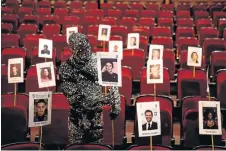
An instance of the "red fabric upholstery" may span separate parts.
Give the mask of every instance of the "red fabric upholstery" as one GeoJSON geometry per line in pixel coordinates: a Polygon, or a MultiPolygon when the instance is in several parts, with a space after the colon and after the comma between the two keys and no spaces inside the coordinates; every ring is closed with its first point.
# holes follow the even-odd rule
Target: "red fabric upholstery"
{"type": "Polygon", "coordinates": [[[60,18],[56,15],[43,15],[45,16],[41,16],[40,18],[43,24],[42,23],[43,27],[45,24],[57,24],[57,23],[59,19],[60,18]]]}
{"type": "Polygon", "coordinates": [[[176,40],[177,40],[181,37],[187,37],[185,38],[191,37],[195,37],[195,32],[193,28],[191,27],[178,27],[176,33],[176,40]]]}
{"type": "Polygon", "coordinates": [[[196,29],[198,33],[199,31],[202,27],[213,27],[212,20],[208,18],[206,19],[200,19],[196,21],[196,29]]]}
{"type": "MultiPolygon", "coordinates": [[[[55,8],[54,11],[54,15],[58,16],[57,24],[64,24],[64,18],[68,16],[68,11],[67,7],[62,6],[64,7],[62,8],[55,8]]],[[[63,1],[58,1],[61,2],[63,1]]],[[[55,3],[56,5],[56,2],[55,3]]]]}
{"type": "Polygon", "coordinates": [[[56,53],[56,51],[54,48],[52,51],[52,59],[50,58],[44,58],[38,57],[38,49],[36,48],[37,49],[33,49],[31,59],[31,65],[35,65],[39,63],[47,62],[51,62],[52,61],[55,66],[56,53]]]}
{"type": "MultiPolygon", "coordinates": [[[[144,146],[133,145],[131,146],[126,150],[150,150],[150,145],[144,146]]],[[[158,145],[154,145],[153,147],[152,145],[152,150],[172,150],[172,148],[167,146],[158,145]]]]}
{"type": "MultiPolygon", "coordinates": [[[[40,145],[39,143],[27,142],[22,142],[20,143],[15,143],[4,145],[1,147],[3,151],[4,150],[38,150],[40,149],[40,145]]],[[[43,150],[43,146],[42,144],[42,148],[43,150]]]]}
{"type": "Polygon", "coordinates": [[[153,37],[152,42],[152,44],[163,45],[164,47],[164,49],[173,49],[173,41],[171,37],[153,37]]]}
{"type": "Polygon", "coordinates": [[[209,13],[206,11],[195,11],[194,14],[195,20],[202,19],[208,19],[209,17],[209,13]]]}
{"type": "Polygon", "coordinates": [[[124,17],[131,17],[138,18],[140,15],[138,10],[131,9],[133,10],[125,10],[124,15],[124,17]]]}
{"type": "Polygon", "coordinates": [[[204,27],[200,29],[198,37],[200,44],[202,45],[205,39],[208,38],[218,38],[219,37],[219,33],[217,28],[211,28],[213,27],[207,28],[205,27],[204,29],[204,27]]]}
{"type": "Polygon", "coordinates": [[[67,4],[66,1],[56,1],[54,4],[54,8],[55,10],[59,8],[67,8],[67,4]]]}
{"type": "Polygon", "coordinates": [[[213,13],[213,23],[217,28],[218,26],[218,20],[221,18],[226,18],[226,12],[220,11],[219,12],[217,11],[213,13]]]}
{"type": "Polygon", "coordinates": [[[222,19],[219,19],[218,29],[219,31],[219,37],[222,38],[223,38],[224,29],[226,28],[226,20],[222,19]]]}
{"type": "Polygon", "coordinates": [[[123,44],[126,44],[128,42],[126,41],[127,39],[128,32],[127,27],[123,26],[115,25],[117,26],[112,26],[111,29],[111,35],[117,35],[122,37],[123,39],[123,44]]]}
{"type": "Polygon", "coordinates": [[[69,6],[70,11],[73,9],[82,9],[82,2],[78,1],[71,1],[71,2],[69,6]]]}
{"type": "Polygon", "coordinates": [[[115,9],[109,9],[107,12],[107,16],[110,17],[119,18],[119,20],[122,16],[122,11],[118,9],[114,10],[115,9]]]}
{"type": "Polygon", "coordinates": [[[174,26],[173,19],[172,18],[158,18],[158,26],[165,27],[170,27],[170,28],[172,31],[174,26]]]}
{"type": "Polygon", "coordinates": [[[89,27],[88,25],[87,33],[90,35],[98,36],[99,25],[90,25],[89,27]]]}
{"type": "Polygon", "coordinates": [[[86,10],[84,14],[86,17],[89,16],[98,17],[100,21],[104,16],[104,11],[100,9],[92,9],[90,10],[86,10]]]}
{"type": "Polygon", "coordinates": [[[1,7],[1,15],[8,14],[13,14],[13,8],[7,7],[1,7]]]}
{"type": "Polygon", "coordinates": [[[225,98],[226,88],[226,70],[224,69],[225,70],[220,70],[217,74],[217,82],[216,80],[217,84],[217,98],[220,100],[221,104],[221,108],[226,108],[226,100],[225,102],[226,98],[225,100],[226,96],[225,98]]]}
{"type": "Polygon", "coordinates": [[[33,12],[33,8],[24,7],[20,7],[22,8],[19,8],[19,13],[18,11],[19,18],[19,22],[22,23],[25,15],[28,14],[32,14],[33,12]]]}
{"type": "Polygon", "coordinates": [[[82,23],[84,16],[84,14],[85,10],[81,9],[72,9],[70,12],[70,16],[77,17],[80,19],[80,22],[79,22],[82,26],[83,21],[82,23]]]}
{"type": "Polygon", "coordinates": [[[6,7],[12,8],[13,9],[13,13],[16,14],[18,13],[19,6],[19,2],[14,0],[6,0],[6,7]]]}
{"type": "MultiPolygon", "coordinates": [[[[51,9],[49,8],[38,8],[37,10],[37,14],[39,17],[39,22],[42,26],[43,24],[43,19],[45,15],[46,15],[50,16],[51,14],[51,9]]],[[[42,2],[41,0],[39,3],[42,2]]],[[[46,2],[47,2],[47,1],[46,0],[46,2]]]]}
{"type": "Polygon", "coordinates": [[[70,48],[65,48],[61,53],[61,62],[63,62],[70,58],[72,55],[72,50],[71,52],[70,48]]]}
{"type": "Polygon", "coordinates": [[[89,34],[87,32],[88,26],[93,25],[98,25],[99,23],[99,19],[96,15],[95,17],[93,16],[87,16],[86,18],[86,15],[83,19],[83,31],[85,34],[89,34]]]}
{"type": "Polygon", "coordinates": [[[85,9],[88,10],[94,9],[98,9],[98,7],[96,2],[87,2],[85,5],[85,9]]]}
{"type": "Polygon", "coordinates": [[[55,35],[52,37],[53,43],[53,48],[57,49],[56,50],[56,56],[57,60],[60,60],[61,55],[61,51],[66,47],[68,47],[68,43],[66,41],[66,37],[67,36],[63,35],[58,34],[60,35],[55,35]]]}
{"type": "MultiPolygon", "coordinates": [[[[178,10],[178,8],[181,6],[178,6],[177,10],[176,14],[176,18],[191,18],[190,11],[191,10],[178,10]]],[[[186,8],[185,7],[185,9],[186,9],[186,8]]]]}
{"type": "Polygon", "coordinates": [[[194,23],[192,18],[182,18],[180,19],[181,18],[177,19],[177,27],[192,27],[193,28],[194,27],[194,23]]]}
{"type": "Polygon", "coordinates": [[[159,18],[173,18],[174,14],[173,15],[173,11],[167,11],[161,10],[160,12],[159,10],[158,17],[159,18]]]}
{"type": "Polygon", "coordinates": [[[117,23],[116,22],[116,18],[110,17],[104,17],[106,18],[102,18],[100,22],[100,24],[110,25],[113,26],[111,25],[116,25],[117,23]]]}
{"type": "Polygon", "coordinates": [[[113,9],[113,4],[109,3],[102,3],[100,7],[101,7],[101,8],[104,12],[104,16],[107,16],[107,11],[111,9],[113,9]]]}
{"type": "Polygon", "coordinates": [[[109,146],[108,146],[100,144],[88,144],[80,145],[75,144],[67,146],[63,149],[66,150],[114,150],[109,146]]]}
{"type": "Polygon", "coordinates": [[[50,1],[39,1],[38,4],[38,8],[51,8],[51,4],[50,1]]]}
{"type": "Polygon", "coordinates": [[[161,10],[168,11],[174,11],[174,4],[162,4],[161,6],[161,10]]]}
{"type": "Polygon", "coordinates": [[[172,32],[170,28],[168,27],[154,27],[153,29],[152,36],[155,37],[159,37],[157,36],[164,37],[172,37],[172,32]]]}
{"type": "Polygon", "coordinates": [[[39,16],[35,15],[28,15],[26,14],[23,19],[23,23],[33,24],[38,25],[39,23],[39,16]]]}
{"type": "Polygon", "coordinates": [[[149,17],[147,18],[153,18],[151,19],[157,18],[158,14],[156,13],[159,13],[153,10],[142,10],[140,16],[141,17],[145,18],[149,17]]]}
{"type": "Polygon", "coordinates": [[[193,47],[191,46],[198,47],[199,43],[199,41],[194,37],[184,38],[186,37],[182,37],[178,39],[177,42],[178,48],[177,46],[177,51],[178,55],[179,55],[181,51],[186,50],[188,50],[188,47],[193,47]]]}
{"type": "Polygon", "coordinates": [[[225,69],[226,67],[226,51],[213,51],[211,55],[211,73],[213,81],[215,81],[216,77],[216,74],[219,69],[225,69]]]}
{"type": "Polygon", "coordinates": [[[5,23],[11,23],[13,26],[13,31],[16,32],[18,28],[18,20],[19,18],[17,14],[5,14],[4,16],[3,14],[1,21],[5,23]]]}
{"type": "Polygon", "coordinates": [[[47,36],[46,37],[46,38],[51,39],[52,39],[53,34],[54,35],[56,35],[60,34],[60,25],[56,24],[46,24],[48,25],[44,25],[43,28],[43,35],[47,36]]]}
{"type": "Polygon", "coordinates": [[[174,78],[174,75],[176,70],[175,65],[175,54],[173,50],[164,50],[163,53],[163,67],[167,68],[169,73],[170,79],[171,80],[175,79],[174,78]]]}
{"type": "Polygon", "coordinates": [[[20,35],[20,45],[24,45],[24,39],[27,34],[36,34],[38,30],[38,26],[33,24],[21,24],[18,30],[18,34],[20,35]]]}
{"type": "Polygon", "coordinates": [[[133,25],[134,26],[135,26],[137,22],[137,19],[136,18],[128,17],[123,17],[118,23],[118,25],[121,25],[127,27],[127,29],[129,33],[132,32],[133,25]]]}
{"type": "Polygon", "coordinates": [[[11,46],[15,47],[19,47],[19,43],[20,37],[18,34],[1,34],[1,39],[2,37],[1,42],[1,49],[8,48],[9,47],[13,47],[11,46]]]}

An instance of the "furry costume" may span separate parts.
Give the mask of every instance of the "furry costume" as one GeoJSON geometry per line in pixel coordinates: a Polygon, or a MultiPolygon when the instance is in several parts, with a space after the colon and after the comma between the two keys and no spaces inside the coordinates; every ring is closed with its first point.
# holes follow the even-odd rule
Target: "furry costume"
{"type": "Polygon", "coordinates": [[[86,36],[80,33],[75,33],[70,36],[69,41],[70,47],[73,53],[73,55],[66,61],[62,63],[59,70],[59,74],[61,83],[61,88],[64,94],[67,98],[69,102],[70,106],[70,115],[68,120],[69,132],[69,142],[70,144],[74,143],[78,144],[85,143],[101,143],[102,138],[103,126],[103,122],[101,119],[102,105],[111,105],[112,109],[111,113],[116,115],[120,113],[120,96],[117,87],[112,87],[106,95],[104,96],[102,92],[102,87],[98,83],[97,62],[96,55],[91,53],[91,47],[89,42],[86,36]]]}

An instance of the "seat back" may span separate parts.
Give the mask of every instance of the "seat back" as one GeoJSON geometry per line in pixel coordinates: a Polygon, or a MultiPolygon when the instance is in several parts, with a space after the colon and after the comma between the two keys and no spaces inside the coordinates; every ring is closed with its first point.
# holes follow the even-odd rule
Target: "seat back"
{"type": "Polygon", "coordinates": [[[217,82],[216,80],[217,84],[217,97],[220,101],[221,105],[221,108],[224,108],[225,110],[226,106],[226,100],[225,102],[226,98],[225,94],[226,92],[226,71],[225,69],[223,70],[219,70],[217,73],[217,82]]]}

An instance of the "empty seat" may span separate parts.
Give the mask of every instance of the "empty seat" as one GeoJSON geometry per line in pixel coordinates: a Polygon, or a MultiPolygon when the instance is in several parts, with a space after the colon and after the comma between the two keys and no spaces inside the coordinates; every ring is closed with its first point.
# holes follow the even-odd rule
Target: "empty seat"
{"type": "Polygon", "coordinates": [[[61,55],[61,51],[66,47],[68,47],[68,44],[66,40],[66,36],[64,35],[62,35],[58,34],[60,35],[55,35],[52,37],[53,43],[53,48],[57,49],[56,50],[56,56],[57,60],[60,60],[61,55]]]}
{"type": "Polygon", "coordinates": [[[57,23],[59,19],[60,18],[56,15],[44,15],[46,16],[41,16],[43,17],[39,18],[39,22],[41,22],[42,20],[43,24],[42,23],[43,27],[45,24],[57,24],[57,23]]]}
{"type": "Polygon", "coordinates": [[[87,30],[87,33],[91,35],[98,36],[99,25],[90,25],[87,30]]]}
{"type": "Polygon", "coordinates": [[[149,27],[149,36],[153,35],[152,34],[153,27],[155,26],[155,20],[152,18],[148,18],[144,17],[139,19],[139,24],[138,22],[139,26],[145,26],[149,27]]]}
{"type": "Polygon", "coordinates": [[[7,48],[10,47],[14,47],[12,46],[16,47],[19,47],[19,43],[20,37],[18,34],[2,34],[1,37],[2,38],[1,41],[1,49],[7,48]]]}
{"type": "Polygon", "coordinates": [[[13,9],[13,13],[16,14],[18,13],[19,5],[19,1],[11,0],[6,0],[6,7],[12,8],[13,9]]]}
{"type": "Polygon", "coordinates": [[[179,56],[180,52],[184,50],[188,50],[188,47],[193,47],[191,46],[198,47],[199,43],[199,41],[194,37],[184,38],[186,37],[182,37],[178,39],[177,42],[177,56],[179,56]]]}
{"type": "Polygon", "coordinates": [[[174,16],[173,11],[167,11],[161,10],[163,11],[159,11],[158,16],[158,18],[173,18],[174,16]]]}
{"type": "Polygon", "coordinates": [[[40,147],[40,143],[34,142],[18,142],[16,143],[8,144],[1,146],[2,150],[37,150],[44,149],[44,145],[42,143],[41,145],[41,149],[40,147]]]}
{"type": "Polygon", "coordinates": [[[100,7],[103,11],[104,12],[104,16],[108,16],[107,15],[108,10],[113,9],[113,4],[111,3],[102,3],[100,6],[100,7]]]}
{"type": "Polygon", "coordinates": [[[28,24],[32,24],[39,25],[39,16],[35,15],[25,15],[23,19],[23,23],[28,24]]]}
{"type": "Polygon", "coordinates": [[[55,1],[54,5],[52,6],[54,6],[54,10],[60,8],[67,8],[67,3],[64,1],[55,1]]]}
{"type": "Polygon", "coordinates": [[[11,25],[13,24],[5,23],[1,23],[1,33],[4,34],[11,34],[13,26],[11,25]]]}
{"type": "Polygon", "coordinates": [[[104,13],[103,10],[97,9],[93,9],[89,10],[86,10],[84,14],[84,16],[85,16],[88,17],[86,16],[98,17],[99,21],[100,20],[104,17],[104,13]]]}
{"type": "Polygon", "coordinates": [[[2,17],[1,21],[2,19],[2,23],[9,23],[13,25],[13,31],[16,32],[18,28],[18,17],[19,19],[18,15],[14,14],[8,14],[7,16],[7,14],[3,16],[2,17]]]}
{"type": "MultiPolygon", "coordinates": [[[[170,78],[169,74],[168,69],[164,68],[163,71],[163,83],[161,83],[155,84],[156,86],[156,94],[159,95],[170,95],[170,78]]],[[[141,74],[140,91],[141,96],[143,94],[154,94],[154,84],[149,84],[147,84],[147,69],[145,66],[143,69],[142,67],[141,74]]]]}
{"type": "Polygon", "coordinates": [[[28,8],[32,8],[33,11],[36,12],[36,3],[33,1],[27,0],[23,0],[22,3],[22,7],[28,8]]]}
{"type": "Polygon", "coordinates": [[[63,24],[63,28],[67,25],[76,25],[76,27],[79,23],[79,18],[75,16],[66,16],[65,18],[64,16],[63,22],[62,26],[63,24]]]}
{"type": "Polygon", "coordinates": [[[129,5],[131,10],[138,10],[140,13],[143,9],[143,5],[138,3],[133,3],[129,5]]]}
{"type": "Polygon", "coordinates": [[[224,29],[226,29],[226,20],[224,19],[220,19],[219,22],[218,26],[219,34],[219,38],[223,38],[224,29]]]}
{"type": "Polygon", "coordinates": [[[121,11],[122,13],[123,16],[125,11],[127,8],[128,10],[128,4],[118,3],[116,3],[115,6],[115,8],[121,11]]]}
{"type": "MultiPolygon", "coordinates": [[[[38,8],[37,10],[37,14],[39,17],[39,24],[43,25],[43,20],[44,16],[48,15],[49,17],[51,15],[51,11],[50,8],[38,8]]],[[[43,2],[48,2],[46,1],[41,1],[38,3],[43,2]]]]}
{"type": "Polygon", "coordinates": [[[201,45],[202,45],[204,40],[207,38],[218,38],[219,37],[219,33],[217,29],[218,28],[214,28],[210,27],[211,28],[201,28],[199,32],[198,38],[201,45]]]}
{"type": "Polygon", "coordinates": [[[165,49],[163,52],[163,68],[164,66],[167,70],[168,69],[169,74],[170,78],[170,80],[173,80],[174,78],[175,70],[176,72],[175,65],[175,56],[174,51],[169,49],[165,49]]]}
{"type": "Polygon", "coordinates": [[[176,40],[177,40],[182,37],[188,38],[189,37],[195,37],[195,32],[193,28],[189,27],[178,27],[177,29],[176,36],[176,40]]]}
{"type": "Polygon", "coordinates": [[[14,106],[14,96],[16,99],[15,106],[19,106],[23,108],[27,111],[29,110],[29,96],[27,94],[17,93],[15,97],[14,93],[8,93],[6,94],[1,95],[1,105],[10,106],[14,106]]]}
{"type": "Polygon", "coordinates": [[[192,27],[193,28],[194,27],[194,23],[192,18],[181,18],[177,19],[177,27],[192,27]]]}
{"type": "Polygon", "coordinates": [[[195,20],[202,19],[206,19],[210,18],[209,13],[206,11],[196,11],[194,12],[195,20]]]}
{"type": "Polygon", "coordinates": [[[85,5],[85,9],[88,10],[94,9],[98,9],[98,7],[96,2],[87,2],[85,5]]]}
{"type": "Polygon", "coordinates": [[[213,51],[211,54],[211,71],[212,79],[214,82],[216,78],[216,74],[218,70],[222,69],[226,69],[226,51],[213,51]]]}
{"type": "Polygon", "coordinates": [[[104,17],[106,18],[102,18],[100,22],[100,24],[110,25],[113,26],[111,25],[116,25],[116,18],[110,17],[104,17]]]}
{"type": "Polygon", "coordinates": [[[199,30],[204,27],[213,27],[212,20],[210,19],[200,19],[196,21],[196,29],[199,34],[199,30]]]}
{"type": "MultiPolygon", "coordinates": [[[[133,145],[128,148],[126,149],[129,150],[150,150],[150,145],[142,146],[144,145],[141,146],[137,145],[133,145]]],[[[153,145],[152,148],[154,150],[172,150],[172,148],[168,146],[160,145],[153,145]]]]}
{"type": "Polygon", "coordinates": [[[2,16],[6,14],[13,14],[13,9],[9,7],[1,7],[1,14],[2,16]]]}
{"type": "Polygon", "coordinates": [[[173,23],[173,19],[171,18],[158,18],[158,26],[165,27],[170,27],[171,30],[173,30],[174,24],[173,23]]]}
{"type": "Polygon", "coordinates": [[[173,49],[173,41],[171,37],[153,37],[151,45],[152,44],[156,44],[165,46],[164,47],[164,49],[173,49]]]}
{"type": "Polygon", "coordinates": [[[19,23],[22,23],[24,19],[24,16],[27,15],[34,13],[33,12],[33,8],[32,8],[23,7],[19,8],[18,17],[19,15],[19,23]]]}
{"type": "Polygon", "coordinates": [[[224,18],[226,18],[226,12],[221,12],[223,11],[220,12],[216,11],[218,12],[214,12],[213,15],[213,23],[215,27],[218,27],[218,23],[219,19],[224,18]]]}
{"type": "Polygon", "coordinates": [[[67,8],[55,8],[54,11],[54,15],[57,15],[58,17],[57,24],[64,24],[64,19],[67,15],[68,17],[68,12],[67,8]]]}
{"type": "Polygon", "coordinates": [[[225,101],[226,99],[225,95],[226,91],[226,70],[224,69],[220,70],[217,72],[217,81],[216,79],[217,85],[217,97],[219,100],[221,104],[221,108],[225,109],[226,107],[226,101],[225,101]]]}
{"type": "Polygon", "coordinates": [[[55,66],[56,62],[55,64],[56,55],[56,51],[54,48],[52,51],[52,58],[42,58],[38,56],[38,48],[36,48],[32,50],[31,63],[31,65],[35,65],[39,63],[47,62],[51,62],[52,61],[55,66]]]}
{"type": "Polygon", "coordinates": [[[126,41],[127,39],[128,32],[127,27],[123,26],[115,25],[116,26],[112,26],[111,29],[111,35],[115,35],[120,36],[123,38],[123,44],[126,44],[128,42],[126,41]]]}
{"type": "Polygon", "coordinates": [[[191,18],[190,11],[191,10],[182,10],[184,11],[180,10],[181,11],[177,10],[176,15],[177,20],[179,18],[191,18]]]}
{"type": "Polygon", "coordinates": [[[159,10],[159,6],[155,3],[148,3],[150,4],[145,4],[145,8],[148,10],[152,10],[158,12],[159,10]]]}
{"type": "Polygon", "coordinates": [[[112,150],[114,149],[110,146],[105,145],[101,144],[86,144],[80,145],[76,144],[72,144],[67,146],[63,149],[66,150],[112,150]]]}
{"type": "Polygon", "coordinates": [[[174,11],[174,4],[162,4],[161,6],[161,10],[168,11],[174,11]]]}
{"type": "Polygon", "coordinates": [[[141,17],[146,17],[144,18],[148,17],[146,18],[152,18],[153,19],[157,18],[158,15],[156,11],[152,10],[142,10],[140,16],[141,17]]]}
{"type": "Polygon", "coordinates": [[[186,4],[179,4],[177,7],[177,11],[190,11],[190,5],[186,4]]]}
{"type": "Polygon", "coordinates": [[[178,70],[178,75],[177,79],[178,83],[178,95],[177,95],[179,100],[187,96],[206,96],[207,94],[207,81],[206,72],[203,70],[196,70],[195,73],[195,77],[193,77],[193,70],[191,69],[182,69],[178,70]]]}
{"type": "Polygon", "coordinates": [[[39,1],[38,4],[38,8],[51,8],[51,4],[50,1],[39,1]]]}
{"type": "Polygon", "coordinates": [[[124,15],[124,17],[133,17],[138,18],[139,16],[139,11],[137,10],[125,10],[124,15]]]}
{"type": "Polygon", "coordinates": [[[38,31],[38,26],[34,24],[21,24],[18,30],[18,34],[20,35],[20,45],[24,45],[24,39],[26,35],[31,34],[36,34],[38,31]]]}
{"type": "Polygon", "coordinates": [[[127,66],[131,67],[133,74],[133,79],[136,80],[140,80],[140,72],[143,66],[144,66],[145,60],[145,54],[144,50],[140,49],[124,49],[123,51],[123,55],[122,64],[123,66],[127,66]]]}
{"type": "Polygon", "coordinates": [[[80,25],[81,23],[82,25],[82,21],[84,17],[85,10],[81,9],[74,9],[70,11],[70,16],[78,17],[81,21],[80,25]]]}
{"type": "Polygon", "coordinates": [[[170,28],[168,27],[154,27],[152,33],[152,37],[159,37],[157,36],[164,37],[172,37],[172,32],[170,28]]]}
{"type": "Polygon", "coordinates": [[[43,26],[43,31],[42,29],[43,36],[44,34],[46,38],[51,39],[52,39],[53,35],[57,35],[60,34],[60,25],[56,24],[47,24],[43,26]]]}
{"type": "Polygon", "coordinates": [[[99,20],[98,17],[90,16],[86,16],[88,17],[84,17],[83,20],[83,30],[85,34],[89,34],[87,32],[88,26],[93,25],[98,25],[99,24],[99,20]]]}
{"type": "Polygon", "coordinates": [[[149,27],[143,26],[133,26],[132,31],[132,33],[138,33],[141,35],[139,36],[144,36],[148,38],[149,38],[149,31],[150,31],[149,27]]]}
{"type": "Polygon", "coordinates": [[[127,17],[123,17],[118,23],[118,25],[121,25],[127,27],[128,32],[132,32],[133,25],[134,26],[135,26],[137,22],[137,19],[135,18],[127,17]]]}
{"type": "Polygon", "coordinates": [[[107,16],[110,17],[119,18],[119,20],[122,16],[122,11],[117,9],[116,10],[112,9],[109,9],[107,12],[107,16]]]}
{"type": "Polygon", "coordinates": [[[69,7],[70,13],[72,9],[82,9],[82,2],[78,1],[71,1],[70,5],[69,3],[69,7]]]}

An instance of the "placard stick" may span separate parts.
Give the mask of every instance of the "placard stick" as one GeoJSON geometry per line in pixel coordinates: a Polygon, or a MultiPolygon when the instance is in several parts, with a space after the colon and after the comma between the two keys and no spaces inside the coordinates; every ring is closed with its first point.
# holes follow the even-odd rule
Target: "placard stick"
{"type": "Polygon", "coordinates": [[[112,120],[112,145],[114,149],[114,143],[115,145],[114,141],[115,137],[114,136],[114,120],[112,120]]]}
{"type": "Polygon", "coordinates": [[[154,82],[154,99],[156,102],[156,84],[154,82]]]}
{"type": "Polygon", "coordinates": [[[39,144],[40,142],[39,150],[43,149],[42,148],[42,144],[41,146],[42,142],[42,126],[40,126],[40,140],[39,144]]]}
{"type": "Polygon", "coordinates": [[[214,144],[213,135],[211,135],[212,147],[212,151],[214,151],[214,144]]]}
{"type": "Polygon", "coordinates": [[[134,49],[132,49],[132,57],[134,54],[134,49]]]}
{"type": "Polygon", "coordinates": [[[103,52],[105,52],[105,41],[103,41],[103,52]]]}
{"type": "Polygon", "coordinates": [[[152,151],[152,136],[150,136],[150,150],[152,151]]]}
{"type": "Polygon", "coordinates": [[[17,84],[15,83],[14,83],[14,106],[16,106],[16,93],[17,89],[16,88],[17,84]]]}
{"type": "Polygon", "coordinates": [[[193,68],[193,79],[195,76],[195,65],[193,68]]]}

